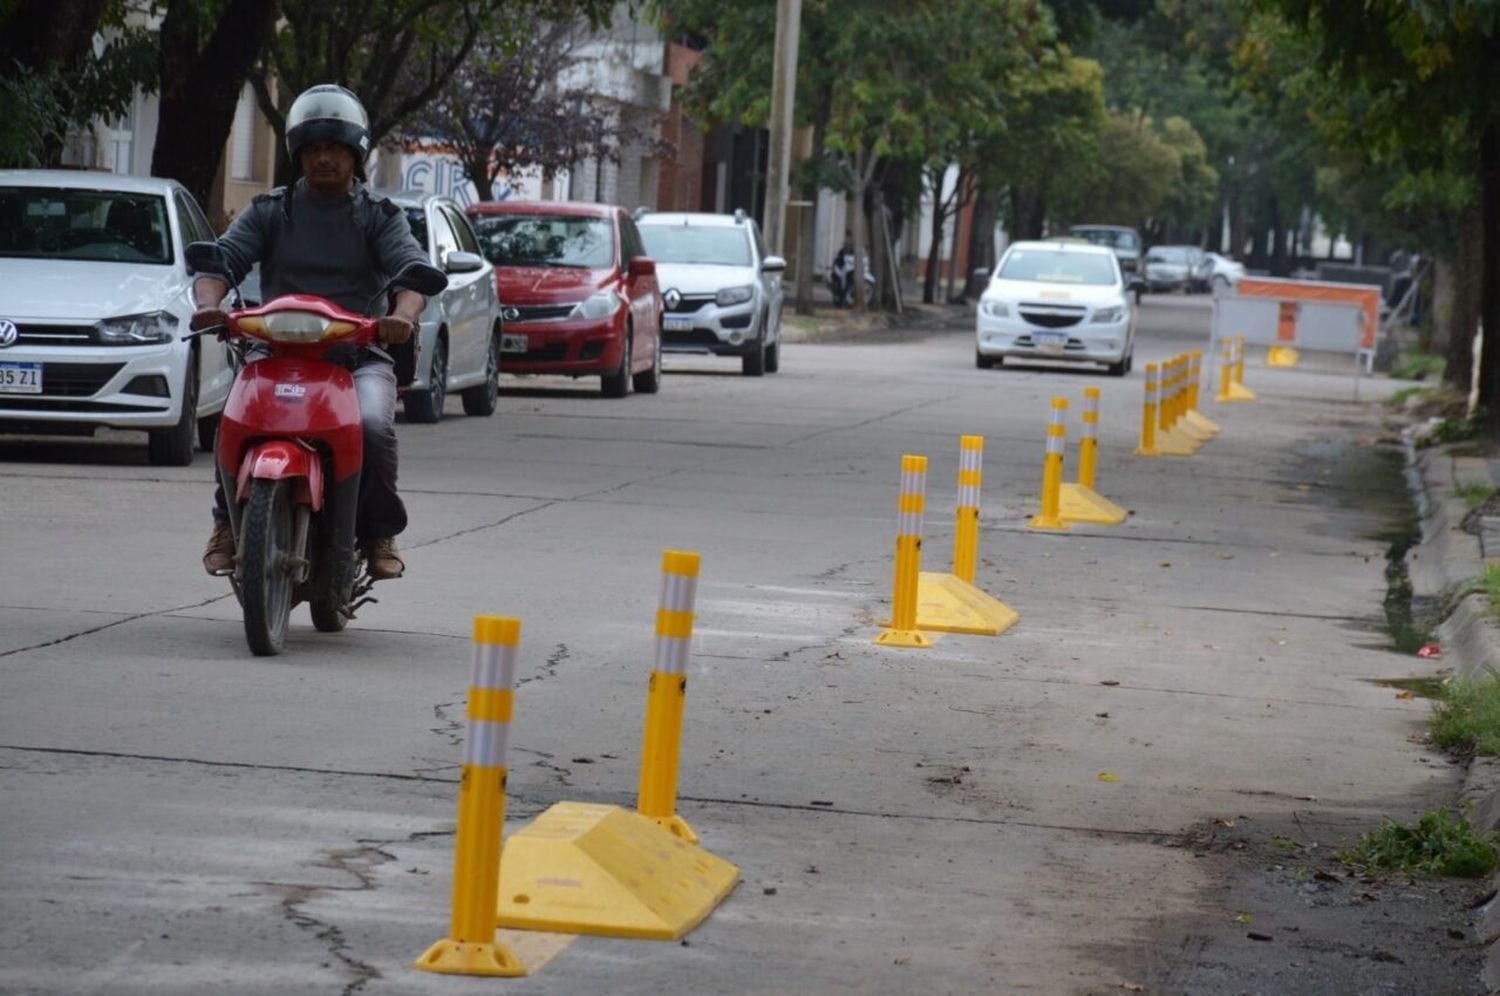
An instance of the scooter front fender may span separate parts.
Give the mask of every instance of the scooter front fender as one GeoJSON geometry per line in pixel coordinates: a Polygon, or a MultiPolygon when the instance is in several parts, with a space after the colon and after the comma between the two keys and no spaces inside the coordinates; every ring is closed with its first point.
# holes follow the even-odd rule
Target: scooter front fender
{"type": "Polygon", "coordinates": [[[294,481],[293,499],[298,502],[310,505],[313,510],[321,510],[324,498],[323,464],[316,450],[292,440],[274,439],[254,444],[245,454],[238,471],[236,493],[238,503],[247,500],[251,482],[256,479],[294,481]]]}

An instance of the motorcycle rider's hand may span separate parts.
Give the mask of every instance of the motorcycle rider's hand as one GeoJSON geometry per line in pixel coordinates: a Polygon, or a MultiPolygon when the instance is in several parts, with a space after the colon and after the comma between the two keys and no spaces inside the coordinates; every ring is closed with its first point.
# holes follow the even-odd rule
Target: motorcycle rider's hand
{"type": "Polygon", "coordinates": [[[219,327],[228,327],[228,316],[223,310],[214,306],[205,306],[197,309],[190,318],[189,326],[191,330],[197,332],[219,327]]]}
{"type": "Polygon", "coordinates": [[[412,335],[415,327],[414,323],[407,319],[399,316],[392,315],[380,318],[377,334],[378,341],[384,345],[401,345],[408,341],[412,335]]]}

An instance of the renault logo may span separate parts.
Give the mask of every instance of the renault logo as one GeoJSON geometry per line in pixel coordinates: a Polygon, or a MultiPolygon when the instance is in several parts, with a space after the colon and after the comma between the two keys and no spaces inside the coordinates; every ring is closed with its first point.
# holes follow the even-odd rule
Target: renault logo
{"type": "Polygon", "coordinates": [[[15,324],[7,320],[0,319],[0,348],[5,348],[13,345],[17,342],[19,335],[19,330],[15,324]]]}
{"type": "Polygon", "coordinates": [[[502,318],[507,321],[517,321],[520,317],[520,312],[518,308],[513,306],[507,306],[501,311],[502,318]]]}
{"type": "Polygon", "coordinates": [[[675,309],[680,305],[682,298],[681,293],[674,288],[667,291],[664,297],[664,302],[669,309],[675,309]]]}

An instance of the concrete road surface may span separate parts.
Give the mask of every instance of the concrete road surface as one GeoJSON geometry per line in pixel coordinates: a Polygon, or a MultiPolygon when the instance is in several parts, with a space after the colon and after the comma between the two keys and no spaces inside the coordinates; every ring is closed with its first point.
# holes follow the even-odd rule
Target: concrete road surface
{"type": "Polygon", "coordinates": [[[1112,992],[1147,983],[1175,924],[1232,922],[1243,910],[1201,841],[1217,827],[1293,815],[1311,839],[1352,833],[1445,797],[1458,775],[1412,743],[1427,708],[1372,682],[1423,670],[1388,650],[1381,615],[1387,547],[1399,503],[1396,455],[1375,447],[1379,419],[1342,364],[1246,374],[1258,404],[1204,407],[1225,431],[1192,459],[1135,460],[1144,364],[1205,343],[1207,301],[1147,298],[1135,371],[1123,380],[1080,368],[974,368],[972,333],[873,334],[855,343],[787,345],[780,374],[745,379],[731,360],[672,358],[661,394],[603,401],[594,381],[510,380],[495,418],[463,418],[454,398],[442,424],[401,426],[401,481],[413,524],[402,540],[409,568],[344,634],[316,634],[301,609],[282,657],[251,657],[228,586],[199,569],[211,495],[207,455],[183,470],[148,467],[133,440],[0,441],[0,992],[62,994],[477,993],[1112,992]],[[560,799],[633,804],[661,550],[701,550],[703,566],[685,723],[680,809],[712,851],[743,869],[738,890],[683,944],[507,933],[534,972],[526,980],[467,980],[413,972],[410,962],[446,931],[471,616],[497,612],[524,620],[506,832],[560,799]],[[1021,624],[999,639],[943,635],[931,650],[890,650],[872,644],[888,606],[900,455],[931,458],[924,567],[947,569],[960,433],[986,437],[979,585],[1021,612],[1021,624]],[[1049,398],[1080,400],[1085,385],[1103,389],[1099,490],[1133,512],[1125,525],[1033,533],[1049,398]]]}

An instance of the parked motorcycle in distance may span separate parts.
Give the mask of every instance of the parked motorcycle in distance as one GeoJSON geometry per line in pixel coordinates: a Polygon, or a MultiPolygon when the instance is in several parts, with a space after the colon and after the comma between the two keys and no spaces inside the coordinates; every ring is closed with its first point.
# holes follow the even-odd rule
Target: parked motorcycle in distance
{"type": "MultiPolygon", "coordinates": [[[[289,294],[251,309],[233,308],[221,336],[253,342],[268,354],[241,367],[221,418],[215,449],[216,471],[225,490],[237,549],[236,568],[229,578],[242,607],[246,640],[256,655],[276,655],[283,647],[291,608],[306,600],[316,629],[339,632],[369,598],[372,583],[356,550],[355,524],[363,453],[361,418],[352,374],[345,366],[326,358],[329,348],[374,345],[379,319],[345,311],[322,297],[289,294]]],[[[431,265],[414,264],[403,269],[378,296],[383,300],[393,287],[407,288],[429,296],[443,291],[447,277],[431,265]]],[[[186,248],[186,260],[195,273],[226,276],[229,272],[217,243],[193,243],[186,248]]]]}

